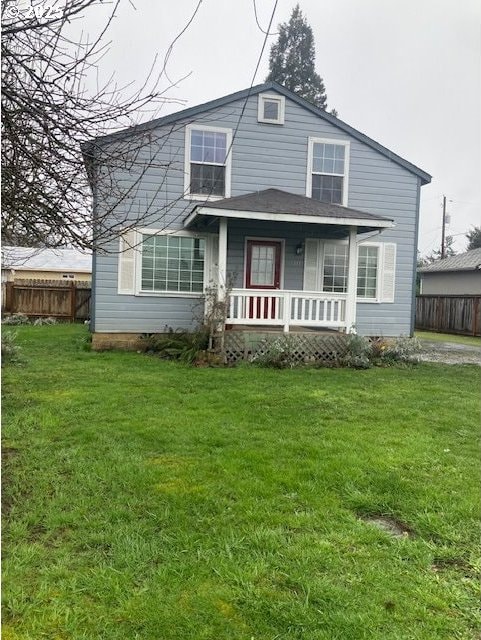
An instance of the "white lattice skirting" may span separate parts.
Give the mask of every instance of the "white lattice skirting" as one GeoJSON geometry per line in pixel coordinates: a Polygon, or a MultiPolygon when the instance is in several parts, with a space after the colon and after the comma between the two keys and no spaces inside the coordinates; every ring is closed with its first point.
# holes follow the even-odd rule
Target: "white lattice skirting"
{"type": "Polygon", "coordinates": [[[285,346],[289,349],[291,360],[296,361],[300,364],[314,364],[328,366],[333,366],[347,353],[348,337],[344,334],[331,335],[310,333],[299,333],[288,335],[276,333],[233,331],[227,331],[224,337],[224,354],[227,364],[234,364],[241,361],[252,361],[263,355],[271,348],[275,346],[285,346]]]}

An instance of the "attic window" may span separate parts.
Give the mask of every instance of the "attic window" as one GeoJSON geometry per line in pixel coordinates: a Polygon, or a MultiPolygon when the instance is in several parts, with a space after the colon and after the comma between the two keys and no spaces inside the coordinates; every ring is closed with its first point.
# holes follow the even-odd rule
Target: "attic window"
{"type": "Polygon", "coordinates": [[[258,121],[264,123],[277,124],[281,125],[284,124],[285,98],[282,96],[266,94],[260,94],[258,100],[258,121]]]}

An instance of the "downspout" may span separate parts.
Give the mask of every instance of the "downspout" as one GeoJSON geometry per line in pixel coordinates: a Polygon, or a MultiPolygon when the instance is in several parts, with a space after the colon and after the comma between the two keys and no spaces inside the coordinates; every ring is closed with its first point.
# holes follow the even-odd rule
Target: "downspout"
{"type": "Polygon", "coordinates": [[[415,325],[416,301],[416,290],[417,268],[417,253],[419,229],[420,207],[420,194],[421,182],[418,177],[417,184],[415,228],[414,246],[413,267],[412,290],[411,314],[410,327],[410,337],[413,337],[415,325]]]}
{"type": "MultiPolygon", "coordinates": [[[[96,269],[97,263],[96,232],[96,225],[95,225],[97,206],[97,190],[95,180],[92,180],[92,256],[92,265],[91,288],[90,315],[89,330],[92,335],[95,331],[96,287],[96,269]]],[[[92,172],[96,171],[95,170],[92,165],[92,172]]]]}

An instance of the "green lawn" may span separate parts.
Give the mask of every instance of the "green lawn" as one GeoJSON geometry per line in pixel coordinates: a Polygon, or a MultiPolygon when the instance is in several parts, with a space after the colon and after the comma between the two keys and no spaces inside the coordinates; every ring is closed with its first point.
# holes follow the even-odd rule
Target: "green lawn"
{"type": "Polygon", "coordinates": [[[478,598],[479,486],[478,440],[480,368],[423,364],[411,369],[331,370],[194,369],[134,353],[94,353],[84,350],[86,330],[79,326],[22,327],[18,330],[24,364],[4,368],[4,452],[3,607],[4,639],[279,640],[445,640],[479,638],[478,598]],[[411,529],[411,535],[396,538],[363,520],[366,515],[391,515],[411,529]]]}
{"type": "Polygon", "coordinates": [[[415,336],[420,339],[436,342],[448,342],[476,347],[481,347],[481,337],[476,337],[452,334],[439,333],[426,331],[416,331],[415,336]]]}

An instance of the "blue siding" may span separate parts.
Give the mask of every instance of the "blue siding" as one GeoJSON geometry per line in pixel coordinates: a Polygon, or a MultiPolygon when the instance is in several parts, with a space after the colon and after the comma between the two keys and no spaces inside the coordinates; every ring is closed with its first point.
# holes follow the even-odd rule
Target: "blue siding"
{"type": "MultiPolygon", "coordinates": [[[[416,256],[419,179],[415,174],[287,98],[284,126],[257,123],[257,96],[250,96],[232,148],[232,196],[273,187],[304,195],[306,191],[308,136],[350,140],[350,156],[348,205],[357,209],[392,218],[397,227],[384,231],[375,241],[397,242],[397,260],[395,302],[390,304],[359,304],[356,324],[359,332],[374,335],[410,334],[413,292],[413,266],[416,256]]],[[[149,147],[141,151],[137,165],[147,164],[148,169],[137,175],[133,173],[118,176],[127,188],[139,182],[126,199],[116,207],[116,217],[133,219],[151,212],[141,226],[181,229],[185,218],[197,203],[181,198],[184,188],[184,128],[191,120],[158,128],[149,147]],[[161,166],[167,163],[171,165],[166,172],[161,166]],[[156,157],[154,166],[149,166],[152,156],[156,157]]],[[[117,294],[117,240],[108,245],[109,254],[98,254],[96,258],[95,297],[95,330],[100,332],[161,331],[165,326],[191,328],[195,322],[193,307],[199,304],[196,300],[174,297],[137,297],[117,294]]],[[[322,237],[322,230],[309,225],[233,222],[229,223],[228,270],[237,274],[236,284],[242,285],[244,239],[246,235],[286,238],[285,288],[302,289],[303,258],[295,255],[295,247],[301,240],[314,234],[322,237]]],[[[236,129],[244,102],[240,100],[196,116],[196,123],[236,129]]],[[[99,211],[110,204],[98,202],[99,211]]]]}

